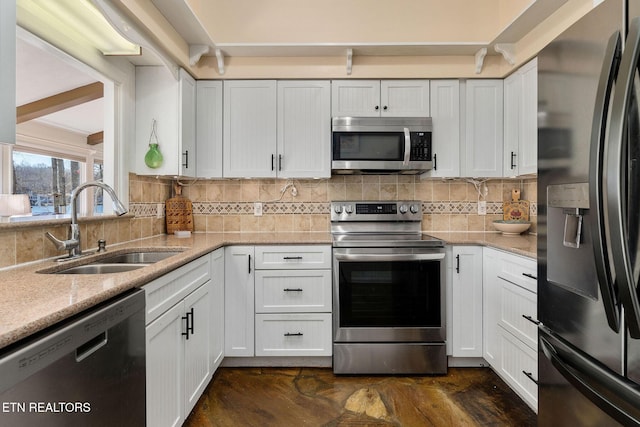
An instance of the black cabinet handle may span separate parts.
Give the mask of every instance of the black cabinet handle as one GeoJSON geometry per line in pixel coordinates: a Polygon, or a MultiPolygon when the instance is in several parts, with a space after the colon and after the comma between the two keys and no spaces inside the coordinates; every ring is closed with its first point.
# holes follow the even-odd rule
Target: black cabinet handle
{"type": "Polygon", "coordinates": [[[383,109],[384,110],[386,111],[388,108],[387,106],[384,106],[383,109]]]}
{"type": "Polygon", "coordinates": [[[190,320],[190,322],[188,322],[188,327],[187,327],[190,334],[194,334],[194,309],[193,306],[187,314],[190,320]]]}
{"type": "Polygon", "coordinates": [[[435,170],[437,170],[437,154],[434,153],[433,157],[434,169],[435,170]]]}
{"type": "Polygon", "coordinates": [[[282,171],[282,157],[281,153],[278,157],[278,170],[281,171],[282,171]]]}
{"type": "Polygon", "coordinates": [[[536,325],[539,325],[541,322],[534,319],[530,316],[528,315],[524,315],[523,313],[522,317],[526,319],[536,325]]]}
{"type": "Polygon", "coordinates": [[[282,290],[285,292],[301,292],[304,290],[300,288],[286,288],[282,290]]]}
{"type": "Polygon", "coordinates": [[[377,104],[375,107],[375,110],[379,110],[379,106],[377,104]]]}
{"type": "Polygon", "coordinates": [[[271,170],[274,171],[275,169],[274,163],[275,159],[275,155],[273,153],[271,156],[271,170]]]}
{"type": "Polygon", "coordinates": [[[527,372],[523,370],[522,372],[532,381],[537,385],[538,385],[538,381],[535,379],[533,377],[531,372],[527,372]]]}
{"type": "Polygon", "coordinates": [[[295,333],[285,333],[284,336],[286,337],[299,336],[303,336],[303,333],[299,332],[295,333]]]}
{"type": "Polygon", "coordinates": [[[515,166],[514,160],[517,155],[515,152],[511,151],[511,169],[515,169],[516,165],[515,166]]]}
{"type": "Polygon", "coordinates": [[[460,254],[456,255],[456,273],[460,273],[460,254]]]}
{"type": "Polygon", "coordinates": [[[186,169],[188,169],[188,163],[189,153],[187,149],[183,154],[183,156],[185,160],[183,164],[181,165],[186,169]]]}
{"type": "Polygon", "coordinates": [[[523,276],[528,277],[532,279],[537,280],[537,277],[531,274],[527,273],[522,273],[523,276]]]}
{"type": "Polygon", "coordinates": [[[301,256],[286,256],[282,258],[285,260],[301,260],[304,258],[301,256]]]}
{"type": "Polygon", "coordinates": [[[251,267],[251,256],[249,253],[248,258],[248,273],[250,274],[252,270],[251,267]]]}
{"type": "Polygon", "coordinates": [[[186,336],[187,341],[188,340],[190,335],[189,332],[190,332],[189,321],[189,313],[188,313],[180,319],[185,320],[185,332],[182,332],[181,334],[182,336],[186,336]]]}

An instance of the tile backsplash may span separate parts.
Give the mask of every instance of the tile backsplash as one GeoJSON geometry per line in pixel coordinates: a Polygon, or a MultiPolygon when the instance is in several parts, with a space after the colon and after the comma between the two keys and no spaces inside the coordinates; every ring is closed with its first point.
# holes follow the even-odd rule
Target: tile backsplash
{"type": "Polygon", "coordinates": [[[537,211],[537,182],[536,178],[520,179],[471,180],[464,179],[424,180],[414,176],[388,175],[358,175],[354,176],[336,176],[325,180],[279,179],[216,180],[199,180],[186,185],[183,194],[193,202],[195,227],[197,231],[254,232],[329,231],[330,221],[329,201],[338,200],[421,200],[423,213],[423,231],[496,231],[491,223],[497,219],[502,219],[503,200],[511,200],[511,189],[516,188],[521,189],[521,198],[531,202],[530,217],[533,224],[529,232],[536,233],[537,211]],[[478,192],[476,185],[482,193],[480,200],[487,201],[487,215],[478,215],[478,192]],[[254,202],[262,202],[262,216],[254,216],[254,202]]]}
{"type": "MultiPolygon", "coordinates": [[[[184,196],[193,202],[195,230],[201,232],[282,232],[300,231],[328,232],[330,227],[330,202],[336,200],[421,200],[422,204],[424,231],[496,231],[492,224],[493,220],[502,219],[502,201],[511,199],[511,189],[520,188],[521,198],[531,202],[530,217],[532,224],[530,232],[537,233],[537,179],[496,179],[477,181],[462,179],[435,179],[423,180],[414,176],[388,175],[358,175],[354,176],[336,176],[323,180],[300,179],[182,180],[184,196]],[[487,215],[478,215],[478,192],[476,184],[483,195],[480,199],[487,201],[487,215]],[[254,215],[254,202],[262,202],[262,216],[254,215]]],[[[165,233],[164,202],[171,197],[172,179],[130,175],[129,216],[122,218],[101,218],[81,219],[82,249],[95,249],[98,239],[105,239],[108,245],[165,233]]],[[[0,231],[0,268],[61,255],[43,235],[47,230],[59,238],[66,238],[68,225],[55,224],[20,227],[0,231]]]]}

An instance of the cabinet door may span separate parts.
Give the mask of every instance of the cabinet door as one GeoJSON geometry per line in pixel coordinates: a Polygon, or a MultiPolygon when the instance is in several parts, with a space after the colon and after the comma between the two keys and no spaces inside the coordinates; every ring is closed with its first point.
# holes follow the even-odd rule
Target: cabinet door
{"type": "Polygon", "coordinates": [[[433,163],[434,167],[426,176],[435,177],[460,177],[460,84],[458,80],[433,80],[430,84],[430,108],[433,126],[432,139],[433,163]]]}
{"type": "Polygon", "coordinates": [[[482,357],[482,247],[476,246],[457,246],[453,248],[452,291],[452,356],[457,357],[482,357]]]}
{"type": "Polygon", "coordinates": [[[146,403],[147,425],[160,427],[169,426],[180,426],[184,419],[184,350],[182,333],[185,325],[183,318],[184,303],[178,303],[146,327],[146,403]]]}
{"type": "Polygon", "coordinates": [[[224,336],[225,313],[224,282],[225,278],[224,273],[224,248],[221,248],[211,253],[211,322],[210,326],[211,330],[210,357],[212,374],[222,362],[224,355],[224,336]]]}
{"type": "Polygon", "coordinates": [[[230,246],[225,248],[225,356],[233,357],[240,356],[247,356],[252,357],[254,352],[254,246],[230,246]]]}
{"type": "Polygon", "coordinates": [[[430,89],[428,80],[382,80],[380,84],[380,96],[381,116],[396,117],[428,117],[430,114],[430,89]]]}
{"type": "Polygon", "coordinates": [[[331,113],[333,117],[376,117],[380,116],[381,107],[380,102],[380,80],[335,80],[331,82],[332,88],[332,104],[331,113]]]}
{"type": "Polygon", "coordinates": [[[12,1],[0,2],[0,57],[3,61],[0,61],[0,92],[2,95],[0,98],[0,143],[6,143],[14,144],[16,139],[16,2],[12,1]]]}
{"type": "Polygon", "coordinates": [[[500,317],[500,285],[498,275],[498,267],[500,260],[500,253],[490,248],[483,248],[483,357],[490,365],[497,369],[499,363],[500,347],[500,341],[498,329],[498,324],[500,317]]]}
{"type": "Polygon", "coordinates": [[[477,177],[500,177],[503,173],[503,80],[467,80],[466,85],[466,100],[465,105],[466,109],[465,136],[462,172],[462,176],[477,177]]]}
{"type": "Polygon", "coordinates": [[[521,127],[521,121],[522,113],[521,109],[522,101],[522,75],[517,71],[504,80],[504,144],[503,173],[505,177],[510,177],[519,175],[518,165],[520,162],[520,155],[519,150],[521,127]]]}
{"type": "Polygon", "coordinates": [[[185,71],[180,69],[178,82],[174,77],[164,66],[138,66],[136,71],[135,118],[136,123],[135,136],[136,151],[135,160],[135,169],[138,174],[155,175],[176,175],[195,176],[195,80],[185,71]],[[143,161],[149,147],[149,143],[157,142],[163,157],[163,161],[160,167],[153,169],[148,167],[143,161]],[[155,131],[157,138],[151,138],[153,120],[156,120],[155,131]],[[190,164],[186,161],[191,157],[190,164]]]}
{"type": "Polygon", "coordinates": [[[223,101],[224,105],[223,114],[223,176],[232,178],[253,177],[276,177],[276,80],[248,80],[246,81],[225,81],[223,85],[224,91],[223,101]]]}
{"type": "Polygon", "coordinates": [[[537,89],[538,76],[537,57],[532,60],[521,68],[522,76],[522,110],[521,129],[519,151],[520,155],[519,164],[519,173],[520,175],[537,173],[537,138],[538,134],[537,123],[538,97],[538,87],[537,89]]]}
{"type": "Polygon", "coordinates": [[[180,71],[179,90],[179,103],[180,107],[179,134],[180,138],[179,159],[179,174],[185,176],[192,177],[196,177],[196,82],[187,72],[181,69],[180,71]]]}
{"type": "Polygon", "coordinates": [[[501,352],[500,363],[497,372],[510,386],[533,410],[537,412],[538,398],[538,387],[535,381],[538,381],[538,352],[534,350],[523,343],[501,327],[498,327],[501,352]]]}
{"type": "Polygon", "coordinates": [[[210,311],[210,282],[207,282],[184,299],[184,313],[188,320],[188,334],[183,339],[185,350],[184,376],[185,380],[185,417],[189,414],[206,387],[212,375],[210,364],[210,330],[211,326],[210,311]]]}
{"type": "Polygon", "coordinates": [[[278,122],[277,129],[277,173],[280,178],[329,178],[331,174],[331,132],[330,81],[279,81],[277,85],[277,118],[278,122]]]}
{"type": "Polygon", "coordinates": [[[223,174],[222,145],[223,136],[222,135],[223,108],[222,101],[223,97],[222,90],[222,81],[201,80],[197,82],[197,89],[196,98],[197,102],[196,115],[196,146],[197,158],[192,159],[196,162],[196,175],[201,178],[221,178],[223,174]]]}

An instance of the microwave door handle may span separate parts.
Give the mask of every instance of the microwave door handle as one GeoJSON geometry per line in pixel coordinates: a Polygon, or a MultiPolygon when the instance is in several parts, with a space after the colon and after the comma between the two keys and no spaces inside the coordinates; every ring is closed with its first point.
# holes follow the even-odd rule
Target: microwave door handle
{"type": "Polygon", "coordinates": [[[614,288],[614,280],[609,255],[607,236],[608,232],[605,217],[603,194],[604,172],[604,155],[607,149],[606,142],[606,127],[613,86],[620,65],[621,45],[620,31],[616,31],[609,39],[606,50],[597,90],[594,114],[591,135],[589,169],[589,190],[590,210],[594,213],[592,222],[590,220],[595,265],[604,307],[608,323],[611,329],[618,333],[620,329],[620,312],[617,293],[614,288]]]}
{"type": "Polygon", "coordinates": [[[608,147],[606,159],[607,171],[606,189],[607,209],[613,265],[621,301],[623,305],[629,331],[629,335],[633,338],[640,338],[640,307],[627,238],[629,234],[628,220],[626,216],[626,204],[623,199],[627,194],[627,172],[623,166],[625,159],[628,141],[627,130],[627,122],[631,97],[633,93],[633,86],[637,63],[640,56],[640,18],[636,17],[630,22],[627,43],[620,62],[620,68],[612,101],[611,116],[608,135],[608,147]]]}
{"type": "Polygon", "coordinates": [[[411,143],[410,132],[408,128],[404,128],[404,134],[405,144],[403,166],[409,166],[411,147],[411,143]]]}

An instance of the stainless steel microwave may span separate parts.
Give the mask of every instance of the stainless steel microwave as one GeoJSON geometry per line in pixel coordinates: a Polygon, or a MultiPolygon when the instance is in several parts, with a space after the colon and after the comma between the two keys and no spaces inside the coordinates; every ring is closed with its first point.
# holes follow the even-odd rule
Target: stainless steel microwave
{"type": "Polygon", "coordinates": [[[336,174],[379,173],[418,174],[432,169],[432,121],[430,117],[424,118],[382,117],[376,118],[366,117],[333,117],[332,122],[332,172],[336,174]]]}

